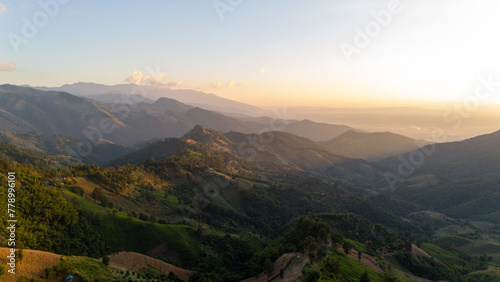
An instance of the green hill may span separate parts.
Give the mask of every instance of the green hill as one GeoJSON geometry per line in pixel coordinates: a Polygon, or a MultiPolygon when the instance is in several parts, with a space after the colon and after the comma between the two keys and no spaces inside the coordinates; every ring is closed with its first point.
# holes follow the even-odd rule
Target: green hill
{"type": "Polygon", "coordinates": [[[6,142],[42,155],[51,156],[64,156],[71,157],[78,161],[91,164],[97,164],[102,165],[116,158],[131,152],[133,149],[124,145],[116,144],[106,140],[100,140],[93,143],[89,154],[81,154],[77,151],[81,144],[86,144],[86,141],[72,137],[56,136],[49,136],[40,134],[33,131],[26,133],[22,133],[0,132],[0,139],[6,142]]]}

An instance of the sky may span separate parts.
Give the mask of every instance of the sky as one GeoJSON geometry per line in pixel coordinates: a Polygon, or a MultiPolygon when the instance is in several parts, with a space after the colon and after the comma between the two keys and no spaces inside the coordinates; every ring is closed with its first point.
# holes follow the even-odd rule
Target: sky
{"type": "Polygon", "coordinates": [[[495,0],[347,0],[286,1],[244,0],[207,0],[203,1],[161,0],[142,1],[0,0],[0,83],[40,86],[57,86],[79,82],[92,82],[110,85],[126,83],[151,84],[163,87],[194,89],[259,106],[315,106],[346,107],[432,105],[467,102],[499,103],[500,83],[500,39],[498,35],[500,2],[495,0]],[[484,80],[490,81],[490,95],[478,96],[476,91],[484,80]]]}

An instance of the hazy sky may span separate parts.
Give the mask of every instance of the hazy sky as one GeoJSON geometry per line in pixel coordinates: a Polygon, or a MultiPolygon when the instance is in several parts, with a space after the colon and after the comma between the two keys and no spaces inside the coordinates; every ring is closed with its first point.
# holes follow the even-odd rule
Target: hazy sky
{"type": "MultiPolygon", "coordinates": [[[[280,0],[132,1],[22,0],[12,1],[0,0],[0,83],[54,86],[82,81],[107,84],[134,83],[155,83],[172,87],[196,89],[256,105],[366,106],[424,105],[441,102],[461,101],[474,94],[481,76],[493,75],[492,81],[500,81],[500,39],[498,35],[500,0],[404,0],[400,1],[384,0],[318,0],[312,1],[280,0]],[[38,3],[49,3],[45,8],[38,3]]],[[[500,101],[500,92],[483,102],[500,101]]]]}

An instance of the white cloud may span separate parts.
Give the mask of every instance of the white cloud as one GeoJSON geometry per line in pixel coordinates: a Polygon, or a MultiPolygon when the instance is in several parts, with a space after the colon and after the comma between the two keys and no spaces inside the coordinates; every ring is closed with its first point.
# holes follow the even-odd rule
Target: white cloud
{"type": "Polygon", "coordinates": [[[237,82],[233,79],[230,80],[226,83],[222,82],[219,78],[216,78],[216,80],[208,85],[209,88],[216,89],[220,89],[237,87],[241,87],[247,84],[245,83],[247,82],[237,82]]]}
{"type": "Polygon", "coordinates": [[[2,61],[0,61],[0,71],[4,71],[9,72],[15,70],[16,66],[14,63],[12,63],[9,65],[6,64],[2,61]]]}
{"type": "Polygon", "coordinates": [[[168,85],[165,81],[165,75],[161,74],[155,76],[153,75],[148,76],[139,71],[134,71],[132,75],[129,77],[125,78],[125,82],[132,84],[141,85],[160,87],[168,86],[168,85]]]}
{"type": "Polygon", "coordinates": [[[181,81],[170,81],[172,82],[168,82],[166,85],[166,86],[171,88],[175,88],[179,87],[183,85],[183,82],[181,81]]]}
{"type": "Polygon", "coordinates": [[[7,7],[4,5],[6,4],[0,3],[0,14],[2,14],[7,11],[7,7]]]}
{"type": "Polygon", "coordinates": [[[216,88],[222,88],[222,83],[218,77],[215,82],[209,84],[210,86],[210,87],[218,89],[216,88]]]}

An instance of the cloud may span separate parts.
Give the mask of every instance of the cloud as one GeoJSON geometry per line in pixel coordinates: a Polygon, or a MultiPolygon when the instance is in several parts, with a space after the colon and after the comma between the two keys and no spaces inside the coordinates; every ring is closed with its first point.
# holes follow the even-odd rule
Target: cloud
{"type": "Polygon", "coordinates": [[[139,71],[134,71],[130,77],[125,78],[125,82],[132,84],[139,85],[143,85],[159,87],[164,87],[169,85],[165,82],[165,75],[161,74],[155,76],[153,75],[150,76],[146,75],[139,71]]]}
{"type": "Polygon", "coordinates": [[[215,82],[209,84],[210,87],[213,88],[222,88],[222,83],[218,77],[215,82]]]}
{"type": "Polygon", "coordinates": [[[7,7],[4,5],[6,4],[0,3],[0,15],[6,12],[7,11],[7,7]]]}
{"type": "Polygon", "coordinates": [[[15,70],[16,66],[14,63],[12,63],[9,65],[6,64],[2,61],[0,61],[0,71],[3,71],[10,72],[14,70],[15,70]]]}
{"type": "Polygon", "coordinates": [[[166,85],[166,86],[171,88],[175,88],[179,87],[183,85],[183,82],[179,81],[170,81],[172,82],[168,82],[166,85]]]}
{"type": "Polygon", "coordinates": [[[220,89],[237,87],[241,87],[247,84],[245,83],[247,82],[237,82],[233,79],[229,80],[227,83],[223,83],[218,77],[216,80],[216,81],[209,84],[209,88],[216,89],[220,89]]]}

